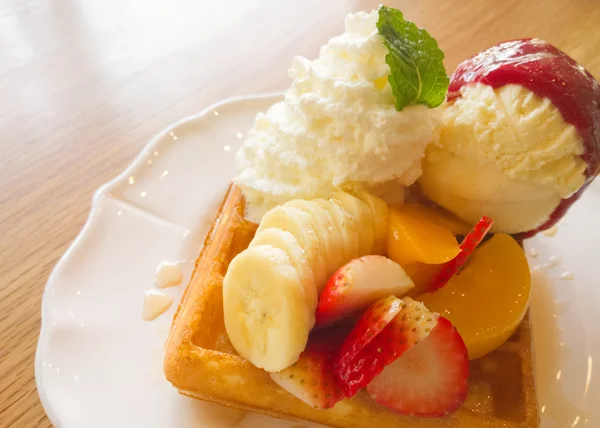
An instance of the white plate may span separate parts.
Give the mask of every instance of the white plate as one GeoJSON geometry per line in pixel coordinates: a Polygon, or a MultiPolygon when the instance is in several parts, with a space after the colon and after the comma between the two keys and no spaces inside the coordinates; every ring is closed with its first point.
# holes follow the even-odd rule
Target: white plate
{"type": "MultiPolygon", "coordinates": [[[[52,422],[59,428],[128,427],[164,428],[187,427],[290,427],[298,424],[230,410],[180,396],[162,376],[163,349],[172,317],[185,285],[166,289],[176,302],[168,312],[152,322],[141,321],[143,291],[152,288],[157,265],[164,260],[185,260],[185,284],[220,201],[234,172],[233,157],[258,111],[264,110],[282,95],[277,94],[228,100],[181,121],[159,134],[125,172],[98,190],[94,197],[90,216],[81,233],[54,269],[45,290],[42,307],[42,325],[36,358],[36,379],[41,400],[52,422]]],[[[600,387],[592,365],[600,356],[600,318],[597,307],[600,302],[600,229],[595,222],[600,208],[600,186],[592,187],[570,213],[553,237],[539,236],[526,245],[536,249],[539,256],[530,260],[533,265],[546,263],[552,255],[560,258],[554,267],[542,269],[546,274],[537,274],[532,307],[538,388],[544,428],[561,428],[571,426],[600,426],[600,408],[594,405],[600,398],[600,387]],[[559,279],[560,274],[567,270],[573,273],[574,280],[559,279]]]]}

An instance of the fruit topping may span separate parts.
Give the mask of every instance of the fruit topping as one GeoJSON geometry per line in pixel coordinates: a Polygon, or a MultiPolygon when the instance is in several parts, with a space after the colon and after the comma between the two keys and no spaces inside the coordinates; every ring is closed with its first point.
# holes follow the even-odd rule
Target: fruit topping
{"type": "Polygon", "coordinates": [[[434,291],[444,286],[448,281],[452,277],[458,272],[467,261],[475,249],[488,233],[492,225],[493,221],[487,217],[482,217],[470,233],[466,235],[460,245],[460,253],[453,259],[444,265],[432,281],[429,287],[429,291],[434,291]]]}
{"type": "Polygon", "coordinates": [[[378,299],[384,296],[393,295],[399,297],[407,293],[413,286],[411,279],[407,276],[401,266],[383,256],[369,255],[353,260],[342,267],[331,277],[321,294],[316,313],[316,328],[331,325],[342,319],[355,314],[359,311],[364,309],[378,299]]]}
{"type": "Polygon", "coordinates": [[[294,200],[284,204],[286,205],[298,208],[310,215],[313,227],[318,237],[324,251],[324,255],[326,262],[326,272],[328,277],[347,261],[344,255],[342,248],[343,244],[342,239],[342,234],[338,231],[333,218],[329,211],[314,201],[300,200],[294,200]]]}
{"type": "Polygon", "coordinates": [[[338,363],[339,367],[345,367],[352,363],[352,362],[368,343],[384,329],[406,305],[403,301],[393,296],[387,296],[377,301],[376,304],[371,305],[361,318],[355,325],[353,329],[346,339],[340,351],[338,363]]]}
{"type": "Polygon", "coordinates": [[[471,229],[468,223],[461,220],[453,214],[445,210],[434,208],[418,203],[406,203],[396,206],[392,206],[392,208],[401,211],[414,218],[424,219],[442,228],[450,231],[454,235],[466,235],[471,229]]]}
{"type": "Polygon", "coordinates": [[[343,207],[329,200],[321,199],[315,199],[313,202],[320,205],[323,208],[332,216],[334,226],[335,226],[334,230],[337,230],[341,237],[341,251],[346,262],[358,257],[359,253],[359,227],[355,219],[349,211],[343,207]]]}
{"type": "Polygon", "coordinates": [[[406,294],[411,297],[418,296],[429,291],[434,278],[437,276],[444,265],[436,265],[421,263],[412,263],[414,264],[404,265],[403,267],[407,275],[410,277],[414,284],[414,288],[406,294]]]}
{"type": "Polygon", "coordinates": [[[440,226],[428,216],[414,216],[415,209],[406,204],[390,210],[390,214],[387,253],[389,258],[402,265],[418,262],[430,264],[440,264],[450,261],[459,254],[460,248],[452,232],[440,226]]]}
{"type": "Polygon", "coordinates": [[[372,215],[374,219],[374,224],[375,238],[372,254],[384,255],[386,251],[388,231],[389,221],[389,208],[387,204],[383,199],[379,198],[364,190],[355,191],[355,195],[369,206],[372,215]]]}
{"type": "Polygon", "coordinates": [[[352,215],[356,222],[359,233],[359,244],[358,255],[361,256],[371,254],[374,246],[375,238],[375,227],[374,218],[371,210],[367,204],[361,200],[345,192],[338,191],[333,194],[330,200],[344,208],[352,215]]]}
{"type": "MultiPolygon", "coordinates": [[[[386,323],[389,318],[377,312],[375,317],[372,311],[377,311],[378,306],[381,301],[376,302],[365,313],[345,341],[335,366],[335,372],[343,386],[346,395],[350,397],[364,387],[389,364],[399,357],[407,350],[427,337],[436,323],[438,315],[428,311],[423,304],[406,297],[401,302],[401,310],[392,320],[386,323]],[[369,340],[369,334],[377,335],[369,340]]],[[[388,300],[385,300],[384,307],[389,306],[388,300]]],[[[390,306],[388,312],[393,310],[394,306],[390,306]]]]}
{"type": "Polygon", "coordinates": [[[257,367],[270,372],[282,370],[296,362],[301,352],[305,349],[309,333],[314,323],[314,313],[308,309],[302,278],[284,250],[270,245],[258,245],[244,250],[233,259],[229,266],[223,282],[223,298],[224,320],[227,333],[232,344],[239,354],[257,367]]]}
{"type": "MultiPolygon", "coordinates": [[[[361,196],[370,203],[342,191],[334,193],[330,200],[320,199],[311,201],[295,200],[276,207],[265,214],[249,247],[236,256],[230,264],[223,282],[223,303],[226,329],[232,344],[239,354],[256,366],[270,372],[282,370],[293,364],[304,349],[310,331],[314,325],[319,292],[324,288],[330,275],[359,254],[372,252],[376,237],[375,214],[387,215],[379,200],[367,194],[361,196]]],[[[323,324],[330,324],[367,306],[382,295],[402,294],[411,287],[412,283],[400,266],[380,256],[356,262],[331,280],[320,312],[323,324]]]]}
{"type": "Polygon", "coordinates": [[[292,264],[298,272],[303,286],[307,306],[309,310],[317,305],[318,297],[313,274],[308,256],[296,238],[289,232],[276,228],[268,228],[255,235],[248,248],[250,248],[262,245],[269,245],[282,250],[287,254],[292,264]]]}
{"type": "Polygon", "coordinates": [[[443,316],[447,318],[455,325],[465,342],[471,359],[478,358],[501,346],[514,332],[525,315],[528,305],[531,289],[530,270],[523,250],[513,238],[504,234],[496,234],[473,253],[467,266],[457,275],[451,278],[445,287],[434,292],[425,294],[418,297],[430,310],[439,312],[443,316]]]}
{"type": "Polygon", "coordinates": [[[321,243],[316,231],[310,214],[296,207],[286,205],[276,207],[268,212],[262,219],[256,233],[258,234],[263,230],[269,228],[278,228],[292,233],[306,252],[309,258],[313,273],[317,290],[322,289],[327,281],[327,270],[324,254],[324,248],[322,248],[321,243]]]}
{"type": "Polygon", "coordinates": [[[468,386],[469,364],[465,344],[454,326],[447,319],[440,317],[429,335],[423,340],[403,353],[401,357],[387,365],[380,374],[371,381],[366,388],[368,393],[376,402],[402,414],[414,416],[439,417],[454,411],[463,403],[467,396],[468,386]]]}
{"type": "Polygon", "coordinates": [[[333,359],[337,352],[337,342],[324,334],[319,337],[311,336],[306,349],[302,353],[296,363],[280,372],[270,373],[270,377],[275,383],[294,396],[312,407],[325,409],[331,407],[345,397],[341,387],[333,372],[333,359]]]}

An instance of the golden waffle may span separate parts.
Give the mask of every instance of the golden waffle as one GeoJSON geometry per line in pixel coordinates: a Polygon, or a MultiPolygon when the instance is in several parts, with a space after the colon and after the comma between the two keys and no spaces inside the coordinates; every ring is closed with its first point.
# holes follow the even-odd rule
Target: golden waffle
{"type": "Polygon", "coordinates": [[[530,329],[528,316],[521,324],[518,330],[505,345],[483,358],[471,362],[470,389],[468,399],[458,411],[443,418],[430,419],[401,416],[377,404],[363,391],[327,410],[320,410],[312,408],[277,386],[264,371],[255,367],[236,353],[227,336],[223,317],[222,284],[229,263],[233,257],[248,246],[257,227],[244,219],[244,200],[239,189],[231,186],[224,200],[196,264],[195,270],[175,316],[167,344],[164,368],[167,379],[184,395],[279,418],[310,421],[335,427],[420,428],[449,427],[472,428],[531,428],[539,426],[538,411],[533,378],[530,329]]]}

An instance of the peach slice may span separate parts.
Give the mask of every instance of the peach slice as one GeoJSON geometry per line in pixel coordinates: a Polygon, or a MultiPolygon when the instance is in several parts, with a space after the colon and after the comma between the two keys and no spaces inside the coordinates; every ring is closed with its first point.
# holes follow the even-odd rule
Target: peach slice
{"type": "Polygon", "coordinates": [[[412,263],[407,265],[402,266],[408,276],[414,282],[414,287],[407,295],[414,297],[428,292],[433,279],[437,276],[444,265],[440,265],[420,263],[412,263]]]}
{"type": "Polygon", "coordinates": [[[420,216],[415,205],[405,204],[390,210],[389,227],[387,250],[388,257],[402,266],[419,262],[429,264],[441,264],[447,262],[457,256],[460,251],[457,241],[451,231],[442,227],[429,215],[420,216]]]}
{"type": "Polygon", "coordinates": [[[505,234],[496,234],[473,253],[461,273],[452,277],[444,287],[434,292],[424,294],[416,298],[424,303],[432,311],[439,312],[441,316],[448,318],[456,327],[468,348],[470,360],[481,357],[502,345],[515,331],[527,311],[531,289],[530,270],[523,250],[513,238],[505,234]]]}
{"type": "Polygon", "coordinates": [[[424,205],[413,203],[406,203],[408,204],[395,205],[390,208],[402,211],[416,218],[425,219],[441,227],[450,231],[454,235],[465,235],[470,232],[471,226],[458,218],[454,214],[442,209],[437,209],[424,205]]]}

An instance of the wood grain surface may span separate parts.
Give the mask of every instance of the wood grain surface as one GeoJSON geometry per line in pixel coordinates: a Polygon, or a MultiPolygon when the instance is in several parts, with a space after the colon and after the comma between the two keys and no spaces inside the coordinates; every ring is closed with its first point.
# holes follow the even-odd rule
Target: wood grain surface
{"type": "MultiPolygon", "coordinates": [[[[294,55],[316,56],[320,45],[343,28],[343,16],[349,11],[374,9],[381,1],[323,0],[0,0],[0,427],[51,427],[36,393],[33,364],[39,328],[41,295],[50,270],[85,223],[93,191],[125,168],[153,134],[183,116],[191,114],[224,97],[282,89],[288,85],[287,70],[294,55]]],[[[446,53],[446,66],[450,73],[463,58],[504,39],[532,36],[544,38],[567,52],[598,77],[600,73],[600,5],[597,0],[480,0],[421,0],[391,1],[386,4],[402,9],[407,17],[430,30],[446,53]]]]}

